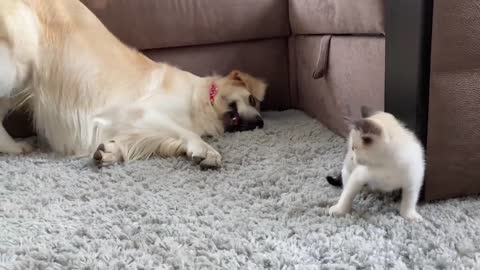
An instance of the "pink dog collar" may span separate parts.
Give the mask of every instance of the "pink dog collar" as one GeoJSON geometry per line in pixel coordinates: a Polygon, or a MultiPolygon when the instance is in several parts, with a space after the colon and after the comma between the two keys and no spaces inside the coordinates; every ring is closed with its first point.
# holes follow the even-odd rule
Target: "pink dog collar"
{"type": "Polygon", "coordinates": [[[218,87],[217,86],[213,81],[210,88],[209,95],[210,102],[213,106],[214,104],[215,98],[217,94],[218,90],[218,87]]]}

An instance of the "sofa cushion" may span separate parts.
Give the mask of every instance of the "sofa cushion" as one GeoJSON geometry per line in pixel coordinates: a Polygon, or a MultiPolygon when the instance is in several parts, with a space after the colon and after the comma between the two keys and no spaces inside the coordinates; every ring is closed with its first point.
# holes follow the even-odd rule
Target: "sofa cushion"
{"type": "Polygon", "coordinates": [[[292,30],[295,34],[384,34],[384,0],[289,0],[290,9],[290,19],[292,30]]]}
{"type": "Polygon", "coordinates": [[[263,38],[283,37],[289,35],[288,8],[288,0],[176,0],[81,0],[85,5],[94,12],[107,27],[111,31],[124,42],[139,49],[146,49],[185,46],[247,40],[263,38]]]}

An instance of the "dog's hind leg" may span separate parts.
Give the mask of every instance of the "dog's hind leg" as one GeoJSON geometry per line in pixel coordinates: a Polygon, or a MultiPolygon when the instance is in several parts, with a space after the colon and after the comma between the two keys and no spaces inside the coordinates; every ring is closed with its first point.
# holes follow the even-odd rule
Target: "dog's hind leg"
{"type": "Polygon", "coordinates": [[[8,134],[3,125],[3,121],[11,108],[10,97],[11,96],[16,83],[17,72],[15,64],[6,42],[0,40],[0,153],[5,153],[18,154],[32,151],[32,146],[25,142],[17,142],[8,134]]]}
{"type": "MultiPolygon", "coordinates": [[[[171,157],[186,155],[203,168],[216,168],[221,166],[222,157],[213,147],[208,144],[197,134],[189,130],[184,128],[169,118],[161,115],[156,115],[148,117],[142,118],[130,132],[123,133],[113,132],[114,136],[106,143],[100,144],[93,156],[95,164],[100,167],[106,166],[123,161],[146,159],[152,156],[171,157]]],[[[108,133],[113,134],[110,130],[108,133]]]]}
{"type": "Polygon", "coordinates": [[[8,99],[4,98],[0,98],[0,153],[17,154],[32,152],[33,148],[29,143],[25,141],[21,141],[17,142],[8,134],[3,125],[3,120],[8,113],[10,108],[10,103],[8,99]]]}
{"type": "Polygon", "coordinates": [[[94,163],[99,167],[105,167],[126,161],[135,160],[146,159],[154,155],[164,157],[173,157],[185,155],[186,150],[181,140],[169,137],[162,133],[148,135],[139,133],[132,133],[128,134],[115,136],[113,139],[99,145],[93,156],[94,163]]]}
{"type": "Polygon", "coordinates": [[[15,86],[17,74],[16,67],[12,58],[8,47],[5,42],[0,40],[0,153],[8,153],[17,154],[29,152],[34,148],[26,142],[17,142],[8,134],[3,125],[3,120],[8,113],[11,107],[10,101],[10,97],[15,86]]]}
{"type": "Polygon", "coordinates": [[[16,68],[14,61],[9,48],[5,41],[0,40],[0,98],[7,98],[11,95],[15,85],[17,75],[16,68]]]}

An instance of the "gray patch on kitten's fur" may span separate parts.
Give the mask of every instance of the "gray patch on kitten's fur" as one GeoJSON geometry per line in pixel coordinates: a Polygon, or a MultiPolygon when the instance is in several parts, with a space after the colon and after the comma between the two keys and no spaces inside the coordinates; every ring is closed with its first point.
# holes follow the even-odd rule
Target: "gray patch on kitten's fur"
{"type": "Polygon", "coordinates": [[[380,127],[374,122],[371,120],[367,119],[363,119],[354,122],[354,128],[364,134],[370,134],[379,136],[382,132],[380,127]]]}

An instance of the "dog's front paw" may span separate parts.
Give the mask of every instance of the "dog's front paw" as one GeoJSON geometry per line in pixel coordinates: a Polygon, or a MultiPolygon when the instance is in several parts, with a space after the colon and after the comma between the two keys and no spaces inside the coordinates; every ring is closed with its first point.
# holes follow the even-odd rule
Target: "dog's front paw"
{"type": "Polygon", "coordinates": [[[201,169],[213,169],[221,167],[222,163],[222,156],[214,148],[207,144],[202,142],[203,143],[196,143],[189,146],[188,154],[195,163],[200,165],[201,169]]]}
{"type": "Polygon", "coordinates": [[[96,166],[100,168],[101,167],[105,167],[113,165],[119,162],[123,161],[123,157],[117,142],[112,140],[107,143],[103,143],[98,146],[93,156],[93,161],[96,166]]]}
{"type": "Polygon", "coordinates": [[[200,163],[200,167],[203,169],[208,169],[212,168],[212,169],[221,167],[222,163],[222,156],[216,150],[212,148],[211,150],[207,151],[207,154],[205,158],[200,163]]]}
{"type": "Polygon", "coordinates": [[[337,204],[331,207],[330,207],[329,211],[329,215],[336,216],[341,216],[346,214],[350,212],[350,210],[349,208],[344,206],[337,203],[337,204]]]}
{"type": "Polygon", "coordinates": [[[423,220],[422,216],[415,210],[408,210],[410,211],[405,211],[401,212],[401,216],[406,219],[410,221],[418,222],[423,220]]]}

